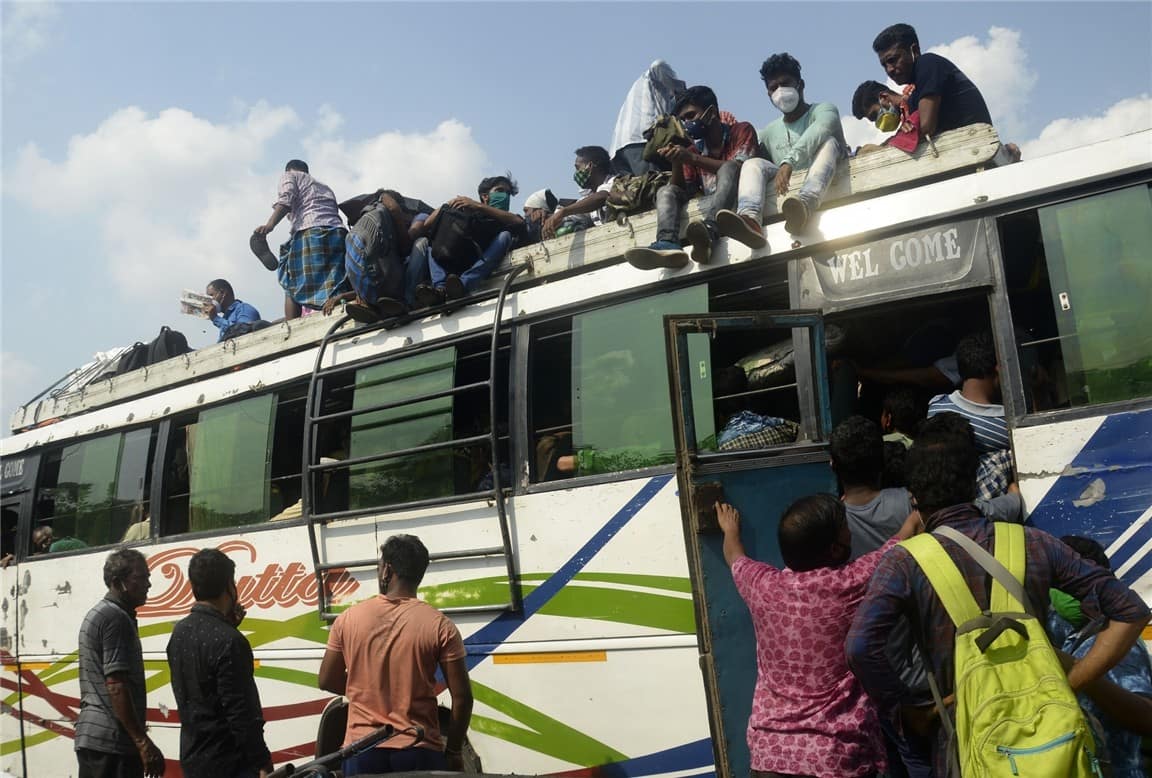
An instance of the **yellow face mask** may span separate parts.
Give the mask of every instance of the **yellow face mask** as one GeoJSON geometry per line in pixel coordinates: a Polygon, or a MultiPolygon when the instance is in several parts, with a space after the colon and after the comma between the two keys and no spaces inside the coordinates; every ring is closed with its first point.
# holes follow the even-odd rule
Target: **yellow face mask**
{"type": "Polygon", "coordinates": [[[890,107],[882,110],[875,121],[875,125],[881,132],[891,132],[897,129],[900,125],[900,115],[898,109],[890,107]]]}

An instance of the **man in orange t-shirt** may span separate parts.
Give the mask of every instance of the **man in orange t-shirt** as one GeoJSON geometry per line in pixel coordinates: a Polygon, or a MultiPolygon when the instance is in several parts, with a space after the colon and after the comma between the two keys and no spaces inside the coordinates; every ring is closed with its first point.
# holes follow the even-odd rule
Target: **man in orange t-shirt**
{"type": "Polygon", "coordinates": [[[429,552],[417,536],[395,534],[382,545],[378,572],[381,595],[359,603],[339,615],[332,626],[318,677],[319,688],[348,698],[348,719],[344,745],[349,745],[388,723],[399,733],[381,745],[343,761],[344,776],[435,769],[462,770],[461,751],[471,714],[473,700],[461,635],[452,622],[438,610],[417,598],[417,590],[429,563],[429,552]],[[452,698],[451,722],[446,733],[441,734],[438,721],[436,670],[441,668],[452,698]],[[423,739],[415,737],[416,727],[423,729],[423,739]]]}

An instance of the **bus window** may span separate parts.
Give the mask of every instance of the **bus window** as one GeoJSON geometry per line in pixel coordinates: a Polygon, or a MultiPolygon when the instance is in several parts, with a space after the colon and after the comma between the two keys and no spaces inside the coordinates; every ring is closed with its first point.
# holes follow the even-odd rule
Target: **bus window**
{"type": "MultiPolygon", "coordinates": [[[[324,468],[313,479],[314,513],[366,512],[373,508],[481,493],[492,489],[491,422],[487,382],[490,364],[490,340],[485,337],[468,339],[428,351],[361,367],[325,380],[320,416],[325,417],[316,430],[315,457],[324,468]],[[340,467],[340,460],[383,456],[377,460],[340,467]],[[382,405],[392,406],[376,410],[365,410],[382,405]]],[[[504,486],[510,484],[506,403],[498,403],[499,458],[504,486]]],[[[497,396],[507,397],[506,378],[510,349],[508,337],[500,340],[495,380],[497,396]]]]}
{"type": "Polygon", "coordinates": [[[95,438],[48,451],[44,456],[37,492],[34,525],[51,527],[53,536],[52,551],[61,551],[120,542],[131,523],[147,513],[151,458],[155,443],[155,428],[145,428],[95,438]]]}
{"type": "MultiPolygon", "coordinates": [[[[668,394],[663,315],[673,313],[707,313],[707,287],[699,286],[587,312],[533,326],[531,331],[529,377],[530,421],[534,451],[530,468],[534,483],[573,476],[611,473],[673,463],[675,454],[668,394]]],[[[705,335],[692,344],[694,359],[700,363],[694,377],[702,387],[693,395],[701,431],[712,426],[711,363],[705,335]]]]}
{"type": "Polygon", "coordinates": [[[265,394],[203,411],[196,416],[175,420],[169,445],[166,472],[166,508],[164,534],[221,529],[264,521],[269,515],[269,495],[270,451],[276,395],[265,394]]]}
{"type": "Polygon", "coordinates": [[[1152,297],[1152,264],[1148,260],[1148,248],[1152,243],[1152,193],[1147,185],[1140,185],[1008,216],[1000,221],[1005,270],[1015,327],[1028,335],[1018,340],[1028,410],[1040,411],[1152,397],[1152,316],[1148,304],[1152,297]]]}
{"type": "Polygon", "coordinates": [[[269,508],[272,518],[285,520],[301,516],[301,466],[307,383],[302,383],[278,391],[276,395],[276,405],[270,457],[269,508]]]}

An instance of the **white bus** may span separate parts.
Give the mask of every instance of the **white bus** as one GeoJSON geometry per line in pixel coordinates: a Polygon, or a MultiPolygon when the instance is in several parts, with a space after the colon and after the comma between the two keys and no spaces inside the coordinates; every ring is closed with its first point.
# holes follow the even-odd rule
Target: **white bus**
{"type": "Polygon", "coordinates": [[[741,776],[749,770],[744,735],[755,673],[752,632],[705,516],[694,508],[719,486],[744,512],[750,553],[775,559],[775,520],[794,496],[835,488],[824,443],[835,418],[875,410],[875,388],[845,372],[853,364],[930,364],[967,331],[993,330],[1019,481],[1033,523],[1056,534],[1086,534],[1106,545],[1119,576],[1152,598],[1152,131],[1008,167],[944,176],[945,159],[971,169],[980,141],[960,131],[937,140],[938,158],[886,165],[896,151],[856,161],[840,195],[799,240],[770,222],[765,250],[721,244],[710,265],[643,273],[622,262],[623,251],[655,235],[652,214],[518,250],[490,293],[460,309],[436,311],[389,328],[314,317],[290,322],[120,376],[71,384],[19,410],[1,447],[4,550],[15,557],[1,572],[0,626],[4,695],[0,769],[22,776],[73,775],[72,737],[78,706],[76,647],[80,619],[103,594],[102,561],[125,540],[149,558],[153,590],[138,614],[148,679],[148,726],[176,776],[179,726],[164,651],[172,625],[192,606],[186,559],[198,548],[217,545],[235,560],[274,761],[299,763],[312,758],[319,714],[332,697],[316,688],[316,674],[334,613],[376,592],[374,557],[389,534],[417,533],[434,554],[420,595],[452,616],[464,636],[477,703],[469,737],[487,772],[581,776],[741,776]],[[741,409],[779,420],[778,436],[737,450],[725,443],[726,420],[741,409]],[[72,550],[34,554],[32,532],[46,523],[72,550]],[[908,169],[934,174],[900,185],[908,169]],[[736,370],[744,384],[725,389],[736,370]]]}

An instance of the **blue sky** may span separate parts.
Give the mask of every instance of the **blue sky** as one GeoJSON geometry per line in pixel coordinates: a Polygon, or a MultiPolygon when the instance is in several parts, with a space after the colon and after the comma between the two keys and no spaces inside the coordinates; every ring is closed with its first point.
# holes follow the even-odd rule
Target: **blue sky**
{"type": "Polygon", "coordinates": [[[870,131],[850,117],[850,96],[860,80],[884,78],[869,42],[885,25],[902,20],[916,26],[924,49],[936,49],[958,63],[983,91],[1003,136],[1024,146],[1026,159],[1081,142],[1152,125],[1152,3],[381,3],[3,3],[2,213],[0,409],[5,433],[10,410],[97,351],[151,339],[163,323],[183,330],[195,346],[212,342],[203,322],[177,314],[178,293],[223,275],[270,319],[280,315],[280,288],[247,251],[247,235],[266,218],[284,160],[303,156],[341,198],[386,185],[435,203],[456,193],[473,194],[478,178],[510,168],[525,194],[545,186],[572,196],[572,149],[589,143],[608,145],[622,98],[651,61],[665,58],[685,81],[713,86],[723,108],[760,127],[777,117],[757,76],[761,61],[775,51],[788,50],[802,62],[808,100],[835,102],[846,117],[849,140],[864,140],[870,131]]]}

